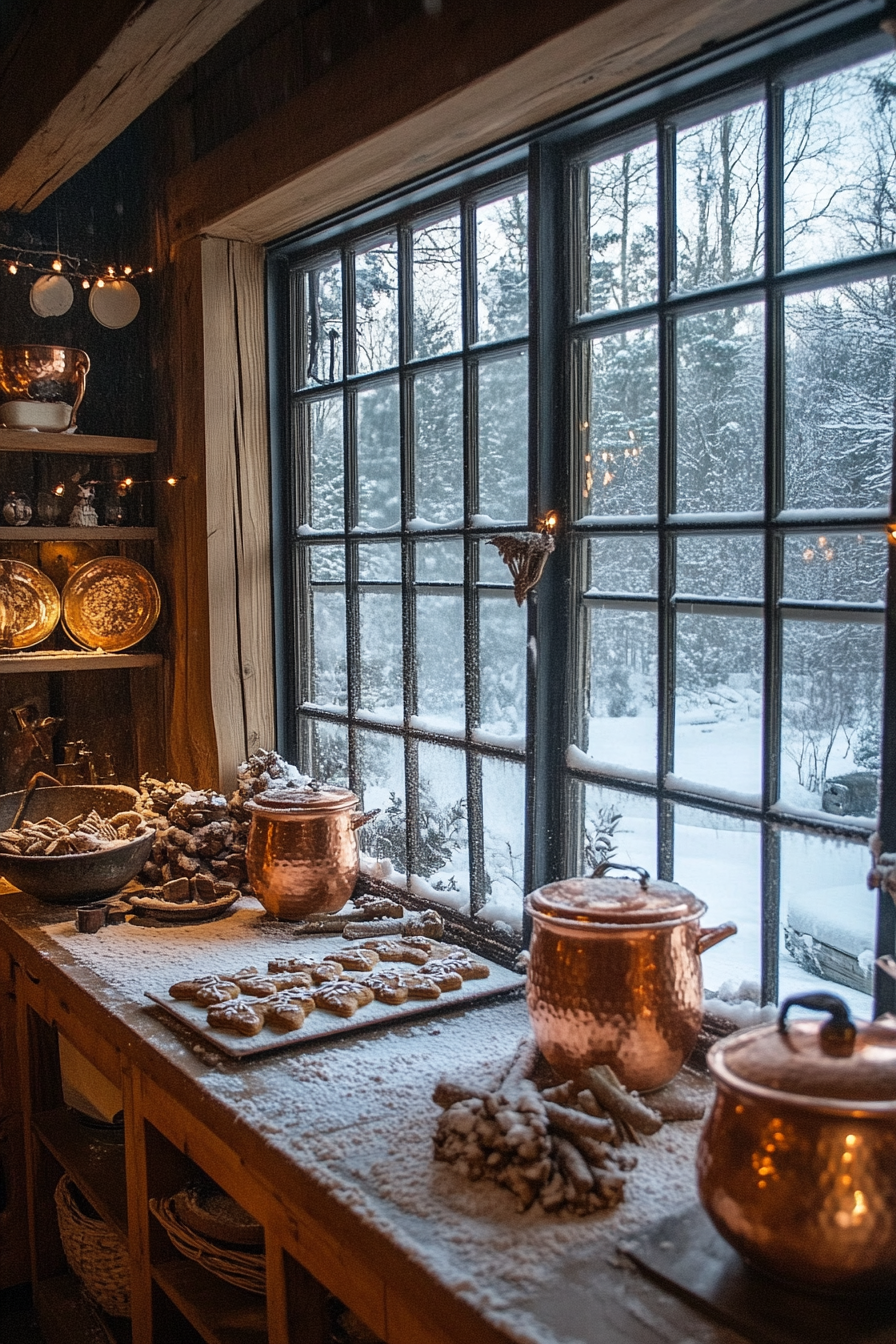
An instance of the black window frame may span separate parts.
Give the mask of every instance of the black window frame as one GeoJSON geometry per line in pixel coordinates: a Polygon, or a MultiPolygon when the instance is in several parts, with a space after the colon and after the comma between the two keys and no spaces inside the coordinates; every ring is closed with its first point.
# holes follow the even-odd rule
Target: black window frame
{"type": "MultiPolygon", "coordinates": [[[[528,658],[527,750],[512,753],[471,741],[469,717],[464,741],[446,737],[443,745],[466,748],[472,785],[477,761],[489,755],[526,762],[525,890],[572,872],[581,852],[579,791],[586,782],[648,795],[658,802],[658,876],[671,877],[674,806],[695,806],[756,822],[762,833],[762,1002],[776,1001],[779,946],[779,836],[783,829],[853,840],[868,833],[847,820],[807,818],[778,805],[782,636],[782,538],[832,520],[783,514],[783,402],[781,391],[784,295],[834,282],[896,270],[896,251],[783,272],[780,247],[782,210],[777,155],[782,89],[790,70],[833,61],[836,53],[887,50],[877,26],[884,6],[876,0],[820,5],[563,116],[499,146],[303,231],[269,249],[268,272],[277,702],[280,748],[293,758],[303,757],[296,711],[303,699],[298,651],[302,582],[294,557],[309,545],[297,536],[296,492],[292,485],[295,463],[291,414],[289,277],[308,260],[396,226],[403,230],[460,200],[469,225],[470,203],[525,175],[529,194],[529,528],[551,511],[560,516],[558,548],[527,608],[527,638],[539,656],[528,658]],[[578,496],[574,349],[594,333],[631,324],[631,312],[576,316],[576,254],[566,229],[576,170],[600,142],[627,137],[652,123],[657,127],[663,219],[672,223],[660,240],[660,285],[657,302],[638,310],[638,317],[659,320],[663,399],[657,534],[661,550],[658,596],[660,687],[656,784],[566,764],[566,745],[576,741],[580,703],[565,692],[570,669],[582,664],[584,612],[596,601],[621,604],[611,593],[585,600],[582,564],[569,553],[581,536],[645,533],[643,522],[583,523],[567,509],[578,496]],[[674,538],[715,532],[760,534],[765,540],[765,598],[756,604],[765,640],[762,797],[758,807],[669,786],[674,698],[674,538]],[[709,522],[675,516],[670,464],[674,461],[674,316],[758,297],[766,303],[766,441],[763,510],[747,521],[709,522]],[[769,109],[766,189],[770,214],[764,272],[751,280],[688,295],[674,292],[674,168],[669,127],[700,107],[708,111],[757,87],[765,90],[769,109]]],[[[881,831],[885,848],[896,848],[896,561],[890,547],[885,642],[881,831]]],[[[465,527],[445,535],[462,537],[465,551],[465,623],[475,648],[475,543],[505,528],[471,529],[473,453],[469,367],[477,357],[467,310],[461,358],[465,372],[465,527]]],[[[384,730],[403,737],[407,767],[409,859],[413,859],[414,743],[442,739],[408,726],[384,730]]],[[[884,893],[879,898],[876,955],[896,953],[896,906],[884,893]]],[[[892,510],[845,513],[836,526],[889,528],[895,524],[892,510]]],[[[896,983],[878,970],[875,979],[876,1011],[896,1010],[896,983]]],[[[481,888],[481,825],[471,807],[471,880],[481,888]]],[[[404,628],[413,629],[413,576],[404,542],[404,628]]],[[[402,342],[399,375],[421,367],[402,342]]],[[[407,649],[403,681],[413,703],[414,663],[407,649]]],[[[467,689],[475,707],[475,672],[467,661],[467,689]]],[[[403,481],[409,478],[408,435],[403,435],[403,481]]],[[[855,618],[880,619],[856,603],[855,618]]],[[[472,254],[467,244],[463,260],[469,280],[472,254]]],[[[825,610],[816,603],[811,616],[823,620],[825,610]]],[[[347,534],[326,539],[353,545],[347,534]]],[[[402,535],[409,505],[402,500],[402,535]]],[[[357,755],[349,767],[358,778],[357,755]]]]}

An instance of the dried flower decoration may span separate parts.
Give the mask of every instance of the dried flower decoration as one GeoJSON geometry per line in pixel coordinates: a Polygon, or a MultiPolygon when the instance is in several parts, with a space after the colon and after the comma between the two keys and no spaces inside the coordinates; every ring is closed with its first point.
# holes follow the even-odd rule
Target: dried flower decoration
{"type": "Polygon", "coordinates": [[[542,575],[548,555],[555,549],[555,539],[549,530],[502,535],[488,539],[489,543],[497,548],[513,579],[516,602],[521,607],[528,593],[536,586],[542,575]]]}

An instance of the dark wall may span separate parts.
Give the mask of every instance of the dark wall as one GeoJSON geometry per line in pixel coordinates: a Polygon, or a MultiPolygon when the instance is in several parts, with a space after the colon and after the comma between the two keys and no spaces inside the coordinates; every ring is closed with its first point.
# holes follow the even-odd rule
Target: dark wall
{"type": "MultiPolygon", "coordinates": [[[[55,250],[58,236],[60,249],[100,265],[130,265],[136,269],[153,263],[152,121],[149,114],[133,124],[101,154],[29,215],[0,214],[0,245],[55,250]]],[[[129,326],[113,331],[98,324],[88,311],[88,293],[74,280],[75,299],[67,314],[56,318],[39,318],[30,307],[29,292],[36,273],[21,269],[12,277],[0,261],[0,344],[59,344],[84,349],[92,360],[86,394],[79,416],[79,427],[86,433],[153,438],[150,335],[156,274],[136,279],[142,308],[129,326]]]]}

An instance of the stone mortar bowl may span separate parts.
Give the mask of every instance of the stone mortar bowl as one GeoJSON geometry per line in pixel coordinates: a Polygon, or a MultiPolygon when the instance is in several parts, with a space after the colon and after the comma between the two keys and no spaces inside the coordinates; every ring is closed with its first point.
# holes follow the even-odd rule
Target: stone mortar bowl
{"type": "MultiPolygon", "coordinates": [[[[155,834],[153,830],[110,849],[81,854],[50,856],[20,856],[0,854],[0,875],[21,891],[49,904],[78,905],[114,893],[138,874],[149,856],[155,834]]],[[[116,785],[72,785],[37,789],[26,808],[23,819],[37,821],[49,816],[66,823],[77,815],[95,810],[101,817],[110,817],[121,811],[133,810],[139,796],[133,788],[116,785]]],[[[0,795],[0,831],[10,826],[23,796],[22,791],[0,795]]]]}

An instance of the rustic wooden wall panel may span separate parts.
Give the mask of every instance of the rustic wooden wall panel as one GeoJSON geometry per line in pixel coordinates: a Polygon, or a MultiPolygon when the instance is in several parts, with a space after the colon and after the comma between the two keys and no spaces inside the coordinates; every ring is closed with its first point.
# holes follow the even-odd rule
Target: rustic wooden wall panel
{"type": "Polygon", "coordinates": [[[236,765],[254,750],[275,744],[270,556],[270,518],[264,322],[264,251],[258,246],[209,238],[202,243],[204,327],[206,451],[211,687],[221,787],[227,792],[234,786],[236,765]]]}
{"type": "Polygon", "coordinates": [[[408,180],[698,51],[706,43],[722,40],[796,8],[792,0],[756,0],[750,6],[719,0],[557,0],[552,5],[516,4],[506,0],[454,0],[436,19],[421,13],[321,77],[285,105],[174,177],[168,187],[169,221],[175,238],[203,231],[258,242],[271,241],[323,216],[408,180]]]}

